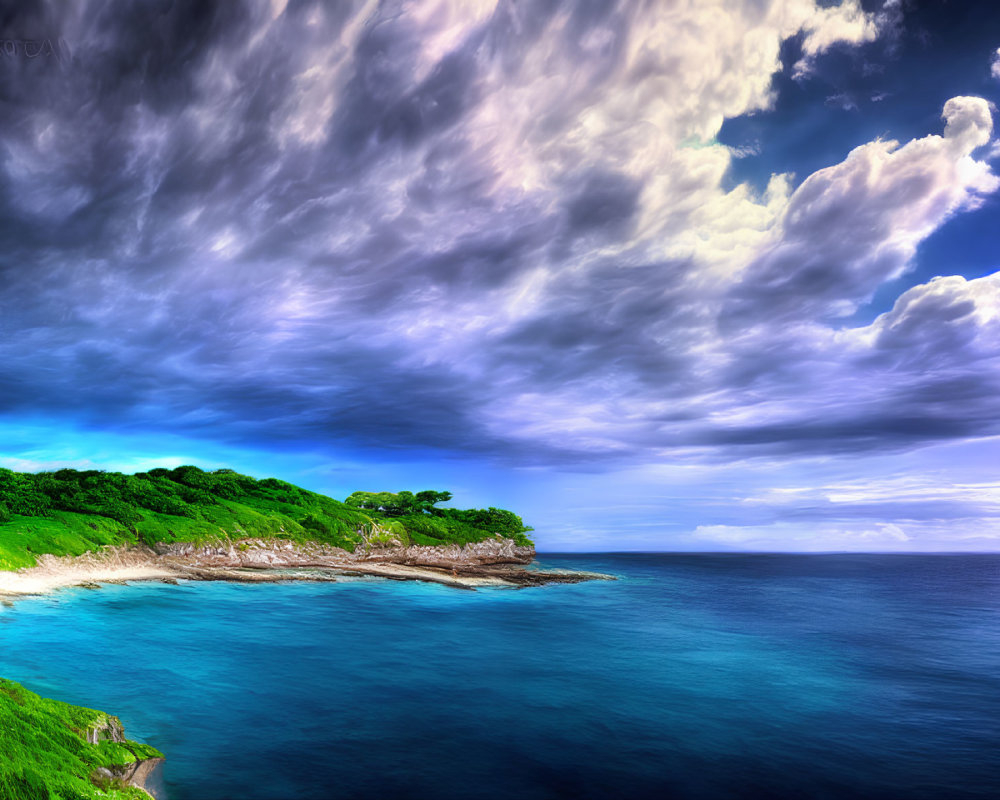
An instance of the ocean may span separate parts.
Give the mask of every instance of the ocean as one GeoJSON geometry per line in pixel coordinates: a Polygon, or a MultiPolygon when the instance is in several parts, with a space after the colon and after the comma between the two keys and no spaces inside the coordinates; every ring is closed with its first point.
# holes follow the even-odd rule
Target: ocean
{"type": "Polygon", "coordinates": [[[519,799],[586,798],[994,798],[1000,795],[1000,555],[702,555],[542,555],[543,565],[609,572],[620,580],[524,589],[459,590],[437,585],[379,580],[269,585],[212,583],[152,584],[69,590],[0,608],[0,673],[41,694],[119,714],[130,736],[149,742],[167,754],[157,790],[164,800],[294,800],[345,798],[519,799]]]}

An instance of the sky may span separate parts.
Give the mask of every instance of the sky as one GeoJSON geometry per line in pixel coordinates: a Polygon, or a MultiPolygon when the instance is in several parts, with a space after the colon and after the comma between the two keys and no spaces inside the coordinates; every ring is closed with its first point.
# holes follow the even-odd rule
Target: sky
{"type": "Polygon", "coordinates": [[[458,0],[295,2],[67,0],[3,5],[0,14],[0,466],[31,471],[67,466],[133,471],[188,463],[276,477],[341,498],[355,490],[450,489],[457,507],[506,506],[534,527],[538,550],[958,551],[1000,549],[1000,140],[993,133],[1000,92],[1000,3],[953,0],[458,0]]]}

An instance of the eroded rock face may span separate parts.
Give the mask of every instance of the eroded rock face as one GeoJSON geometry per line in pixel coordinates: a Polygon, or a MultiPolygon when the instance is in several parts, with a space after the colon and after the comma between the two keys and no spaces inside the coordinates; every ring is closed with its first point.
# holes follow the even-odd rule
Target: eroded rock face
{"type": "MultiPolygon", "coordinates": [[[[468,588],[473,585],[533,585],[546,582],[567,582],[568,578],[549,573],[523,569],[534,560],[535,548],[518,546],[512,540],[499,537],[467,545],[417,546],[398,546],[390,543],[376,531],[374,536],[365,539],[354,553],[335,547],[318,543],[294,543],[280,540],[250,539],[195,545],[182,543],[158,546],[159,559],[184,577],[201,580],[228,580],[254,582],[291,579],[295,577],[290,571],[301,569],[339,570],[347,574],[371,575],[403,579],[430,580],[468,588]]],[[[327,579],[312,574],[313,579],[327,579]]]]}
{"type": "Polygon", "coordinates": [[[154,580],[173,582],[178,579],[271,582],[298,580],[337,580],[339,576],[368,576],[436,582],[467,589],[482,586],[530,586],[610,578],[609,576],[573,571],[531,568],[535,547],[517,545],[513,540],[498,537],[464,545],[400,546],[374,529],[354,553],[318,542],[293,542],[277,539],[219,539],[210,543],[160,543],[156,547],[108,548],[77,560],[67,557],[28,571],[23,580],[41,578],[50,571],[58,578],[51,586],[88,584],[97,581],[154,580]]]}
{"type": "Polygon", "coordinates": [[[116,717],[108,717],[107,721],[102,725],[95,726],[86,732],[86,739],[89,744],[95,745],[102,741],[110,741],[116,743],[122,744],[127,741],[124,734],[124,730],[121,721],[116,717]]]}
{"type": "Polygon", "coordinates": [[[156,551],[159,555],[168,558],[182,559],[191,564],[202,566],[240,568],[258,568],[304,566],[319,560],[334,558],[340,559],[349,558],[350,554],[342,549],[314,542],[296,543],[281,540],[244,539],[240,540],[197,545],[189,543],[157,544],[156,551]]]}
{"type": "Polygon", "coordinates": [[[163,759],[155,758],[153,759],[147,759],[136,762],[132,771],[132,774],[125,779],[130,784],[144,791],[156,800],[161,794],[153,788],[154,781],[151,780],[153,776],[159,769],[163,763],[163,759]]]}
{"type": "Polygon", "coordinates": [[[314,566],[332,563],[372,562],[430,566],[449,569],[465,566],[480,566],[500,564],[528,564],[534,559],[535,551],[533,547],[519,547],[510,539],[496,538],[466,545],[430,546],[378,546],[366,542],[354,553],[335,547],[318,543],[295,543],[278,540],[250,539],[202,545],[183,543],[157,545],[156,552],[163,557],[183,560],[187,565],[218,568],[273,568],[314,566]]]}
{"type": "Polygon", "coordinates": [[[447,568],[504,564],[529,564],[535,558],[535,548],[518,546],[510,539],[495,538],[461,546],[453,545],[432,547],[426,546],[419,546],[359,549],[354,555],[355,559],[361,561],[372,561],[447,568]]]}
{"type": "Polygon", "coordinates": [[[155,796],[146,785],[147,780],[163,761],[163,758],[144,758],[135,752],[133,744],[126,738],[123,726],[119,718],[110,715],[103,724],[95,726],[86,731],[86,739],[89,744],[96,745],[102,741],[109,741],[121,745],[131,752],[136,759],[134,762],[109,768],[101,767],[95,770],[91,779],[97,786],[113,780],[120,780],[144,791],[156,800],[155,796]]]}

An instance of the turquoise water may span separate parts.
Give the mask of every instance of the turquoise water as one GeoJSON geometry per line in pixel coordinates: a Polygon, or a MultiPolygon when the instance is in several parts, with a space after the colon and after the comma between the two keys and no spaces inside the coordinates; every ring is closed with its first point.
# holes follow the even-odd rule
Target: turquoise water
{"type": "Polygon", "coordinates": [[[620,581],[516,590],[461,591],[434,585],[375,581],[334,584],[252,585],[197,583],[70,590],[0,609],[0,673],[48,696],[119,713],[129,732],[168,753],[161,793],[169,800],[288,800],[292,798],[844,798],[994,798],[1000,788],[1000,556],[738,556],[615,555],[543,557],[546,564],[614,572],[620,581]]]}

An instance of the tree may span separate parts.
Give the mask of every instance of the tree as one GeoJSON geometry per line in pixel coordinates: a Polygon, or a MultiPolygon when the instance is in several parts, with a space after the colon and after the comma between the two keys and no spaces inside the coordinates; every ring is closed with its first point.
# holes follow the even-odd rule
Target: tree
{"type": "Polygon", "coordinates": [[[415,494],[409,491],[402,491],[398,493],[384,492],[367,492],[361,491],[355,492],[345,500],[345,504],[352,507],[379,512],[387,516],[402,516],[416,514],[438,512],[433,507],[435,503],[449,501],[453,495],[449,492],[445,491],[424,490],[415,494]]]}
{"type": "Polygon", "coordinates": [[[448,491],[443,491],[425,490],[417,493],[415,499],[420,511],[424,513],[434,513],[439,511],[432,507],[439,502],[447,502],[451,500],[453,495],[448,491]]]}

